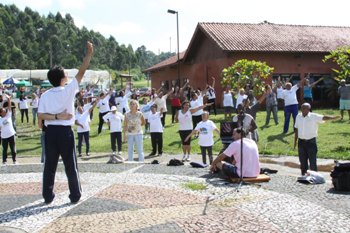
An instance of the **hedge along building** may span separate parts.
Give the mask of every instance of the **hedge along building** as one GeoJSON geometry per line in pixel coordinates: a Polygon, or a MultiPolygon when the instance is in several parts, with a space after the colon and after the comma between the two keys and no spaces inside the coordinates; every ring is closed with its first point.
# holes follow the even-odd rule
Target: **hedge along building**
{"type": "MultiPolygon", "coordinates": [[[[266,83],[274,83],[280,77],[285,80],[290,77],[293,84],[303,79],[310,73],[310,84],[323,77],[325,78],[314,87],[313,92],[315,105],[334,106],[338,103],[336,93],[328,94],[338,86],[332,78],[332,68],[337,68],[336,63],[322,61],[329,52],[341,46],[350,45],[350,27],[311,26],[274,24],[266,22],[258,24],[220,23],[198,23],[193,36],[186,51],[181,53],[179,61],[180,77],[181,86],[187,78],[192,87],[204,89],[207,83],[211,83],[211,76],[216,77],[215,89],[217,94],[216,102],[221,105],[221,97],[223,90],[220,83],[222,70],[234,64],[237,60],[244,59],[263,61],[275,68],[272,76],[266,83]]],[[[152,87],[159,89],[162,83],[169,88],[177,82],[177,55],[144,70],[152,80],[152,87]]],[[[303,92],[298,90],[298,99],[302,99],[303,92]]]]}

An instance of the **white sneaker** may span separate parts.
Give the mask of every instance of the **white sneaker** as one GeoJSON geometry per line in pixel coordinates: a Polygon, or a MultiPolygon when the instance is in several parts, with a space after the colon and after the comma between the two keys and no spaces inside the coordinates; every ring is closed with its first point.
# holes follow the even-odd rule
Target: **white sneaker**
{"type": "Polygon", "coordinates": [[[186,161],[191,161],[191,159],[190,155],[187,155],[186,161]]]}
{"type": "Polygon", "coordinates": [[[116,152],[114,151],[113,150],[112,155],[116,155],[116,152]]]}
{"type": "Polygon", "coordinates": [[[184,154],[182,158],[182,161],[186,161],[187,158],[185,154],[184,154]]]}
{"type": "Polygon", "coordinates": [[[119,150],[118,155],[121,155],[123,153],[120,151],[119,150]]]}

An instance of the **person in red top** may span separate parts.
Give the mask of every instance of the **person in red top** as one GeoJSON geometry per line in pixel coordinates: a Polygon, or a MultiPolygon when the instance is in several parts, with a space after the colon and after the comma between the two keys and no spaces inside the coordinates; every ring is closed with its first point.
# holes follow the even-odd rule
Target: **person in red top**
{"type": "Polygon", "coordinates": [[[181,109],[181,98],[183,94],[183,89],[187,86],[188,82],[186,80],[186,82],[182,88],[179,88],[179,86],[176,86],[172,94],[171,95],[171,100],[172,118],[172,124],[174,124],[175,118],[176,113],[181,109]]]}

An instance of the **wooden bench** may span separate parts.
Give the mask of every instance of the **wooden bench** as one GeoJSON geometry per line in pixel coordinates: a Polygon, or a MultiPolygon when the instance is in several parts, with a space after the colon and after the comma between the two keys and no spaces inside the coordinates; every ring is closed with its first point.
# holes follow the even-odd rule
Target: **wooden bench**
{"type": "MultiPolygon", "coordinates": [[[[243,181],[246,182],[253,183],[257,183],[268,182],[270,179],[270,177],[264,174],[259,174],[258,177],[254,178],[243,178],[243,181]]],[[[240,182],[240,178],[230,178],[230,181],[234,183],[238,183],[240,182]]]]}

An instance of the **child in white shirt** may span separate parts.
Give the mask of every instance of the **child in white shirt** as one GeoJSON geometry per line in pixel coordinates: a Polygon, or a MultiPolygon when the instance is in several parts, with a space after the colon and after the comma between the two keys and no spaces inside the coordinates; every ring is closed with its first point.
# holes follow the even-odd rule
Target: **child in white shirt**
{"type": "Polygon", "coordinates": [[[190,135],[188,135],[185,141],[189,140],[189,138],[193,135],[198,132],[199,134],[198,140],[198,144],[200,145],[202,157],[203,164],[206,164],[206,152],[208,151],[209,160],[210,164],[213,162],[212,149],[213,143],[214,145],[213,135],[213,131],[215,131],[219,134],[221,133],[220,132],[213,121],[209,120],[209,112],[205,111],[204,111],[202,115],[202,121],[197,124],[197,125],[190,135]]]}
{"type": "Polygon", "coordinates": [[[112,153],[112,157],[116,155],[116,143],[117,141],[118,151],[118,155],[121,155],[122,149],[122,121],[124,121],[124,115],[117,111],[117,107],[116,106],[112,106],[110,112],[104,116],[103,115],[103,120],[109,125],[110,129],[110,136],[112,153]]]}

